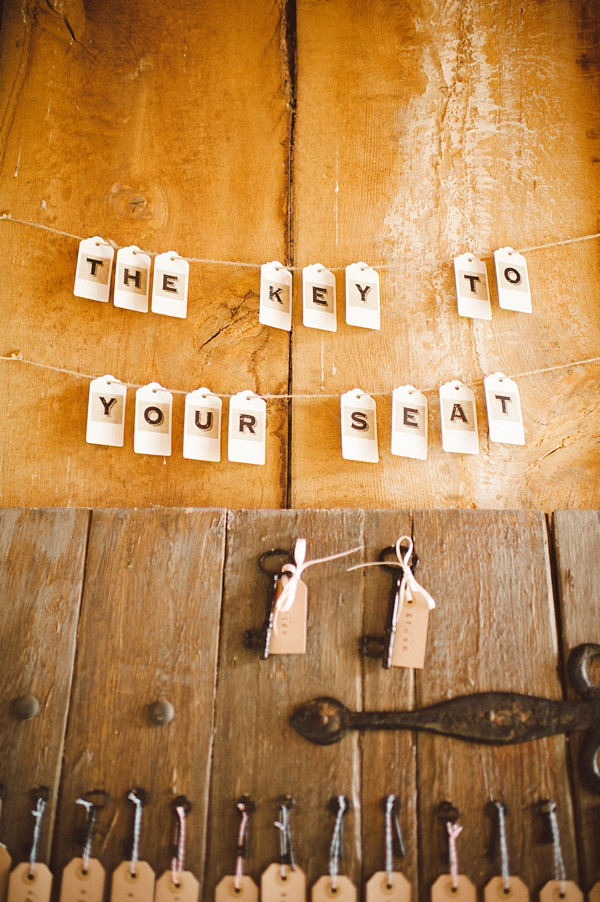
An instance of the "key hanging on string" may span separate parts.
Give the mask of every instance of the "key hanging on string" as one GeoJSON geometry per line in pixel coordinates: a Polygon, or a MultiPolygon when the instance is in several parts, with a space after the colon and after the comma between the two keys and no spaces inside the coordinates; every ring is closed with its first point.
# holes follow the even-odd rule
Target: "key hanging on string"
{"type": "Polygon", "coordinates": [[[31,796],[34,807],[32,814],[35,820],[32,843],[29,861],[18,864],[11,873],[9,878],[7,902],[49,902],[52,888],[52,875],[49,869],[44,863],[37,860],[43,815],[49,798],[49,789],[44,785],[31,790],[31,796]]]}
{"type": "Polygon", "coordinates": [[[250,816],[255,812],[255,802],[248,796],[243,796],[236,802],[236,807],[240,815],[240,821],[237,836],[236,861],[234,874],[223,877],[216,887],[215,892],[215,902],[227,902],[232,899],[244,900],[242,902],[258,902],[258,887],[251,877],[244,874],[244,863],[247,856],[247,838],[250,816]]]}
{"type": "Polygon", "coordinates": [[[497,830],[501,867],[501,876],[493,877],[486,885],[484,889],[484,902],[498,902],[503,899],[512,900],[512,902],[529,902],[529,890],[520,878],[510,875],[506,822],[506,816],[509,810],[503,801],[495,800],[490,803],[489,812],[497,817],[497,830]]]}
{"type": "Polygon", "coordinates": [[[577,885],[572,881],[566,879],[566,871],[562,852],[558,822],[556,811],[556,802],[552,799],[540,800],[536,807],[538,812],[547,820],[553,852],[553,865],[554,879],[548,881],[540,891],[540,902],[583,902],[583,894],[577,885]]]}
{"type": "MultiPolygon", "coordinates": [[[[12,864],[12,859],[6,845],[0,842],[0,902],[5,902],[7,893],[10,869],[12,864]]],[[[0,783],[0,822],[1,824],[3,809],[3,803],[5,787],[0,783]]]]}
{"type": "Polygon", "coordinates": [[[279,819],[275,824],[279,831],[280,847],[280,854],[279,863],[273,863],[266,868],[261,877],[261,902],[306,902],[306,878],[302,869],[296,864],[293,850],[290,820],[290,812],[295,806],[295,799],[289,795],[278,797],[277,803],[280,812],[279,819]]]}
{"type": "Polygon", "coordinates": [[[134,804],[134,816],[132,850],[130,860],[121,862],[112,874],[111,902],[153,902],[155,886],[155,874],[148,862],[139,860],[139,848],[140,844],[143,809],[148,802],[148,794],[144,789],[136,788],[126,793],[126,799],[134,804]]]}
{"type": "Polygon", "coordinates": [[[200,885],[198,880],[192,872],[185,869],[187,838],[187,817],[192,809],[191,803],[183,794],[173,800],[170,806],[176,817],[174,852],[171,861],[171,868],[163,873],[156,883],[155,897],[154,902],[198,902],[200,885]]]}
{"type": "Polygon", "coordinates": [[[399,857],[403,859],[405,852],[399,820],[399,813],[401,806],[399,799],[393,794],[389,794],[382,801],[385,819],[385,870],[375,872],[366,885],[366,902],[382,902],[386,900],[393,902],[410,902],[411,896],[411,885],[404,875],[400,872],[393,870],[394,844],[395,840],[399,857]]]}
{"type": "Polygon", "coordinates": [[[330,809],[335,815],[335,822],[330,847],[328,876],[321,876],[312,887],[311,902],[331,902],[332,897],[341,902],[357,902],[357,890],[351,880],[345,875],[339,875],[343,849],[343,820],[350,807],[348,799],[342,795],[338,795],[331,800],[330,809]]]}
{"type": "Polygon", "coordinates": [[[81,857],[75,857],[66,865],[63,871],[60,895],[60,902],[102,902],[104,895],[105,871],[99,860],[92,857],[92,846],[93,834],[98,812],[106,806],[109,800],[109,794],[103,790],[92,790],[76,800],[76,804],[84,807],[86,812],[85,838],[81,857]]]}
{"type": "Polygon", "coordinates": [[[457,846],[457,839],[464,828],[458,824],[459,812],[450,802],[445,801],[438,807],[437,817],[443,824],[447,837],[448,845],[449,873],[441,876],[433,883],[431,890],[431,902],[447,902],[448,896],[452,896],[462,902],[476,902],[476,891],[475,887],[468,877],[459,873],[459,866],[457,846]]]}

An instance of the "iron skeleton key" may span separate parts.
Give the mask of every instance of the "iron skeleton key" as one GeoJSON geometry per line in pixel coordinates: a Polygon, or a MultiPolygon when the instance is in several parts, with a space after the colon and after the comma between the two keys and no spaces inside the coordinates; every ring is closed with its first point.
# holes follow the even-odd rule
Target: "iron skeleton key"
{"type": "MultiPolygon", "coordinates": [[[[397,622],[400,609],[400,591],[404,575],[403,571],[399,567],[382,564],[382,569],[393,574],[393,582],[389,597],[386,627],[383,637],[373,636],[362,636],[362,654],[367,657],[382,658],[383,669],[391,669],[397,628],[397,622]]],[[[385,561],[390,554],[394,554],[394,560],[397,561],[395,546],[390,546],[383,549],[377,558],[381,562],[385,561]]],[[[413,550],[410,560],[410,569],[413,574],[419,563],[419,558],[413,550]]],[[[405,554],[408,550],[407,545],[401,545],[400,550],[405,554]]]]}
{"type": "Polygon", "coordinates": [[[595,792],[600,793],[600,771],[597,758],[600,747],[600,689],[593,685],[588,674],[588,665],[593,658],[600,658],[600,644],[586,644],[575,647],[569,656],[567,668],[572,685],[583,698],[578,701],[561,701],[509,692],[485,692],[454,698],[425,708],[405,711],[353,712],[331,697],[320,697],[296,710],[291,719],[292,726],[305,738],[317,744],[328,745],[340,741],[350,730],[405,729],[429,732],[479,743],[508,745],[559,734],[587,731],[579,753],[579,772],[584,783],[595,792]]]}
{"type": "Polygon", "coordinates": [[[261,630],[247,630],[244,635],[244,647],[259,651],[262,659],[268,659],[275,615],[275,609],[279,580],[284,575],[280,566],[277,570],[272,570],[265,566],[265,562],[271,558],[277,559],[279,564],[289,563],[293,562],[293,557],[289,552],[279,549],[264,552],[259,558],[258,566],[262,573],[270,577],[270,582],[266,605],[265,618],[261,630]]]}

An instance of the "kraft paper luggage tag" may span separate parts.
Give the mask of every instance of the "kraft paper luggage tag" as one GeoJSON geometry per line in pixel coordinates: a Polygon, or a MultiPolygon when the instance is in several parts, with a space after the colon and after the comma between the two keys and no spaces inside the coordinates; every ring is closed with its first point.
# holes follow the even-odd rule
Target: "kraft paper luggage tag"
{"type": "Polygon", "coordinates": [[[163,456],[171,456],[172,402],[172,394],[163,388],[158,383],[154,382],[139,388],[136,392],[135,425],[134,434],[134,449],[135,453],[163,456]]]}
{"type": "Polygon", "coordinates": [[[492,315],[486,264],[471,253],[467,253],[455,258],[454,265],[459,315],[478,319],[491,320],[492,315]]]}
{"type": "Polygon", "coordinates": [[[63,870],[60,894],[60,902],[103,902],[105,878],[105,871],[98,859],[90,858],[87,863],[87,868],[84,868],[84,858],[76,857],[69,862],[63,870]]]}
{"type": "Polygon", "coordinates": [[[5,902],[7,893],[10,870],[12,864],[12,860],[7,848],[4,844],[0,843],[0,902],[5,902]]]}
{"type": "Polygon", "coordinates": [[[496,442],[511,444],[523,445],[525,440],[519,392],[517,384],[502,373],[496,373],[485,378],[484,383],[490,440],[496,442]]]}
{"type": "Polygon", "coordinates": [[[116,379],[111,375],[106,375],[91,381],[89,390],[88,411],[86,438],[87,443],[119,447],[124,445],[124,430],[126,403],[127,386],[116,379]]]}
{"type": "Polygon", "coordinates": [[[74,286],[74,296],[107,303],[110,298],[111,277],[114,258],[114,248],[100,237],[96,236],[80,242],[74,286]]]}
{"type": "Polygon", "coordinates": [[[211,393],[208,388],[203,387],[186,395],[185,408],[183,450],[183,456],[188,459],[217,462],[221,460],[221,437],[222,399],[211,393]]]}
{"type": "Polygon", "coordinates": [[[504,309],[527,313],[532,313],[532,304],[526,258],[508,246],[494,251],[495,266],[498,286],[499,306],[504,309]]]}
{"type": "Polygon", "coordinates": [[[187,309],[189,274],[189,262],[173,251],[157,254],[154,261],[154,271],[151,310],[155,313],[181,318],[187,318],[187,309]]]}
{"type": "Polygon", "coordinates": [[[458,453],[479,454],[479,448],[475,397],[473,391],[458,380],[454,380],[441,386],[439,392],[440,400],[443,450],[447,452],[458,453]]]}
{"type": "Polygon", "coordinates": [[[148,304],[151,261],[150,256],[141,251],[137,246],[131,246],[120,249],[117,253],[114,298],[114,306],[144,313],[148,313],[148,304]]]}
{"type": "Polygon", "coordinates": [[[247,389],[235,395],[230,399],[228,445],[228,461],[260,465],[264,465],[266,460],[266,401],[247,389]]]}
{"type": "Polygon", "coordinates": [[[529,890],[520,878],[512,876],[505,878],[498,876],[492,878],[486,885],[484,889],[484,902],[503,902],[504,899],[508,902],[530,902],[529,890]]]}
{"type": "Polygon", "coordinates": [[[261,877],[261,902],[306,902],[306,877],[302,869],[295,865],[293,869],[287,865],[282,871],[282,865],[274,863],[267,867],[261,877]]]}
{"type": "Polygon", "coordinates": [[[583,902],[583,893],[573,881],[567,880],[550,880],[541,888],[539,896],[541,902],[583,902]]]}
{"type": "Polygon", "coordinates": [[[333,332],[337,331],[336,298],[336,283],[334,274],[325,268],[322,264],[317,263],[303,267],[303,322],[304,326],[333,332]]]}
{"type": "Polygon", "coordinates": [[[284,330],[290,331],[292,327],[292,274],[278,261],[261,264],[259,320],[261,324],[284,330]]]}
{"type": "Polygon", "coordinates": [[[466,875],[459,875],[454,879],[448,873],[439,877],[432,886],[431,891],[431,902],[449,902],[449,899],[455,899],[461,902],[477,902],[476,888],[466,875]]]}
{"type": "MultiPolygon", "coordinates": [[[[31,874],[31,867],[29,862],[24,862],[17,865],[10,875],[9,880],[7,902],[50,902],[53,876],[47,866],[36,860],[33,870],[33,878],[31,874]]],[[[72,901],[75,902],[75,896],[72,901]]]]}
{"type": "Polygon", "coordinates": [[[435,605],[430,595],[420,586],[412,592],[407,584],[403,597],[403,601],[396,623],[396,636],[393,648],[391,666],[419,669],[423,669],[426,649],[429,616],[429,612],[435,605]]]}
{"type": "Polygon", "coordinates": [[[389,875],[390,880],[386,871],[379,871],[374,874],[366,884],[366,902],[411,902],[411,885],[402,873],[394,871],[389,875]]]}
{"type": "Polygon", "coordinates": [[[376,410],[376,404],[370,395],[359,389],[354,389],[341,396],[341,417],[342,455],[344,459],[357,461],[378,463],[379,459],[377,435],[376,410]]]}
{"type": "Polygon", "coordinates": [[[391,451],[393,455],[423,460],[427,460],[428,442],[428,405],[426,396],[411,385],[394,388],[392,399],[392,436],[391,451]]]}
{"type": "Polygon", "coordinates": [[[215,902],[231,902],[231,900],[243,900],[243,902],[258,902],[258,888],[250,876],[246,875],[239,877],[236,884],[236,878],[232,875],[225,877],[220,881],[215,890],[215,902]]]}
{"type": "Polygon", "coordinates": [[[380,285],[379,274],[365,263],[361,262],[346,266],[346,324],[376,330],[380,330],[380,285]]]}
{"type": "Polygon", "coordinates": [[[292,581],[290,575],[284,574],[278,581],[276,595],[275,614],[269,650],[269,654],[302,654],[306,653],[307,629],[307,588],[304,582],[300,580],[294,580],[295,588],[293,600],[290,606],[278,606],[285,591],[292,581]]]}
{"type": "Polygon", "coordinates": [[[154,902],[155,886],[155,873],[147,862],[137,860],[135,864],[134,872],[132,872],[132,862],[124,861],[113,871],[110,902],[154,902]]]}
{"type": "Polygon", "coordinates": [[[332,902],[333,899],[337,902],[357,902],[357,889],[348,877],[343,875],[337,876],[335,889],[332,884],[333,880],[332,876],[329,875],[320,877],[312,887],[311,902],[332,902]]]}
{"type": "Polygon", "coordinates": [[[199,898],[200,885],[199,882],[193,873],[187,870],[178,871],[178,884],[174,884],[171,871],[165,871],[156,882],[154,902],[198,902],[199,898]]]}
{"type": "Polygon", "coordinates": [[[600,902],[600,881],[595,883],[593,887],[589,890],[588,896],[589,902],[600,902]]]}

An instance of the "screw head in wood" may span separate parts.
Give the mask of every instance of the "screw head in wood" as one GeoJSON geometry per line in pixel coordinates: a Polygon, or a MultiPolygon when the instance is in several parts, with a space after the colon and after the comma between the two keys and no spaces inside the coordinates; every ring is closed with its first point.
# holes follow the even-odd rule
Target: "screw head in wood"
{"type": "Polygon", "coordinates": [[[149,716],[152,723],[160,726],[168,724],[173,720],[174,714],[174,709],[171,703],[167,701],[161,700],[162,701],[157,701],[149,705],[149,716]]]}
{"type": "Polygon", "coordinates": [[[34,718],[39,713],[40,707],[39,699],[32,695],[24,695],[16,699],[14,699],[11,706],[13,715],[19,720],[28,720],[34,718]]]}

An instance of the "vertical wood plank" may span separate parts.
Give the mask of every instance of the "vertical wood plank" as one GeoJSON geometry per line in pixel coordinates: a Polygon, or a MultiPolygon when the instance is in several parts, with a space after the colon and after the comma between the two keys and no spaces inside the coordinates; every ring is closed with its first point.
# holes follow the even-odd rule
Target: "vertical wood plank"
{"type": "Polygon", "coordinates": [[[30,851],[33,827],[30,790],[39,784],[49,786],[50,796],[42,828],[39,857],[47,863],[55,818],[74,661],[77,626],[80,606],[89,518],[87,510],[32,510],[0,509],[0,627],[2,651],[0,658],[0,781],[5,786],[0,837],[16,860],[26,858],[30,851]],[[19,721],[14,715],[11,702],[24,695],[34,695],[40,702],[40,713],[31,720],[19,721]]]}
{"type": "MultiPolygon", "coordinates": [[[[556,511],[553,516],[553,528],[555,544],[556,566],[562,628],[563,655],[565,663],[571,650],[581,643],[600,643],[600,635],[597,622],[600,601],[600,511],[556,511]]],[[[570,741],[577,806],[577,833],[581,858],[582,888],[587,889],[597,880],[600,873],[600,826],[597,815],[600,802],[599,797],[582,785],[577,773],[577,756],[582,738],[574,735],[570,741]]],[[[575,699],[579,697],[566,678],[569,697],[575,699]]]]}
{"type": "Polygon", "coordinates": [[[108,872],[131,853],[133,805],[124,798],[127,791],[136,786],[145,788],[151,797],[145,813],[140,854],[160,873],[169,865],[174,823],[169,804],[174,795],[184,793],[195,806],[189,817],[188,866],[201,880],[206,842],[206,814],[211,764],[212,727],[225,531],[225,511],[164,509],[155,511],[94,511],[92,520],[71,712],[65,750],[65,765],[53,860],[57,872],[82,849],[74,840],[76,829],[85,820],[75,798],[89,790],[103,788],[111,794],[110,804],[98,817],[93,850],[108,872]],[[149,721],[148,704],[165,699],[174,706],[174,717],[170,724],[158,727],[149,721]]]}
{"type": "MultiPolygon", "coordinates": [[[[414,536],[421,558],[419,577],[438,603],[431,616],[431,628],[426,669],[417,678],[418,707],[484,690],[504,690],[552,698],[563,697],[558,673],[558,651],[545,518],[540,512],[431,511],[414,513],[414,536]]],[[[431,883],[448,868],[446,835],[434,812],[438,804],[446,798],[459,808],[464,832],[457,840],[461,870],[481,889],[491,876],[500,874],[498,855],[488,856],[492,823],[483,811],[490,800],[501,797],[509,807],[508,838],[512,874],[520,876],[534,893],[553,876],[551,846],[538,846],[541,823],[532,806],[540,799],[552,797],[557,803],[563,850],[568,877],[576,880],[578,874],[565,737],[560,736],[506,747],[476,745],[449,738],[418,734],[419,815],[421,842],[421,899],[425,902],[431,883]]]]}
{"type": "Polygon", "coordinates": [[[294,708],[316,696],[332,694],[350,706],[361,704],[361,663],[357,642],[362,628],[362,579],[359,573],[346,573],[347,561],[339,560],[309,569],[304,576],[309,592],[307,653],[301,656],[271,656],[264,662],[257,653],[243,648],[244,630],[261,626],[264,616],[268,580],[256,567],[259,554],[273,548],[292,549],[296,538],[307,538],[307,560],[358,546],[362,541],[362,514],[354,511],[235,512],[229,513],[226,573],[221,634],[209,834],[210,838],[205,898],[211,899],[215,886],[224,875],[233,873],[236,835],[240,820],[233,805],[242,794],[250,794],[258,806],[250,827],[247,870],[257,882],[266,865],[279,859],[278,833],[273,824],[278,812],[274,802],[280,794],[291,793],[298,802],[291,819],[297,860],[311,882],[327,872],[328,852],[334,820],[327,808],[330,798],[343,792],[354,808],[346,817],[342,872],[359,881],[361,828],[360,793],[361,772],[359,743],[356,735],[335,746],[318,747],[301,738],[288,723],[294,708]]]}

